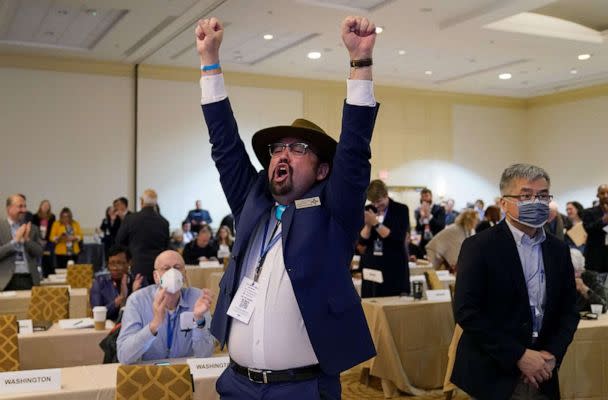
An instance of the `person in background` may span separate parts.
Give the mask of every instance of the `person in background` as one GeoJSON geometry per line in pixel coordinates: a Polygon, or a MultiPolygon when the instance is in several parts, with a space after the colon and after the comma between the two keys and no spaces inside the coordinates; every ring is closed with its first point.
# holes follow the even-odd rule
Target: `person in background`
{"type": "Polygon", "coordinates": [[[583,255],[579,250],[571,248],[570,251],[575,274],[575,278],[577,293],[577,298],[576,302],[578,311],[591,311],[590,304],[601,304],[603,307],[603,312],[606,312],[608,305],[608,291],[604,286],[598,273],[594,271],[585,270],[585,259],[583,255]]]}
{"type": "Polygon", "coordinates": [[[416,225],[416,231],[420,234],[421,238],[419,246],[422,251],[425,252],[425,245],[431,240],[433,236],[440,232],[445,226],[445,209],[439,205],[433,204],[432,191],[427,188],[421,189],[420,198],[420,207],[415,211],[416,225]]]}
{"type": "Polygon", "coordinates": [[[183,237],[182,242],[183,240],[183,245],[185,245],[189,243],[194,239],[196,235],[192,232],[191,228],[191,224],[188,220],[184,220],[182,223],[182,233],[183,237]]]}
{"type": "Polygon", "coordinates": [[[195,209],[189,211],[186,220],[190,222],[193,231],[198,232],[201,226],[206,224],[207,225],[211,224],[213,220],[212,219],[208,211],[202,208],[202,204],[201,200],[196,200],[195,205],[195,209]]]}
{"type": "Polygon", "coordinates": [[[144,278],[140,273],[133,277],[130,272],[130,267],[131,257],[128,248],[120,246],[112,246],[106,254],[106,263],[109,274],[98,275],[94,281],[90,293],[90,301],[91,307],[100,306],[105,306],[107,309],[107,318],[114,321],[118,318],[120,309],[124,306],[129,295],[141,288],[144,282],[144,278]]]}
{"type": "Polygon", "coordinates": [[[218,250],[222,249],[230,252],[232,249],[234,241],[233,237],[231,236],[231,232],[229,227],[223,224],[218,230],[216,236],[216,243],[218,247],[218,250]]]}
{"type": "Polygon", "coordinates": [[[371,206],[366,207],[364,213],[365,226],[361,229],[359,242],[367,248],[361,258],[360,265],[363,272],[362,297],[372,297],[395,296],[410,292],[408,260],[405,245],[405,237],[410,228],[409,223],[409,211],[408,207],[389,198],[387,186],[380,180],[373,180],[369,185],[367,191],[367,199],[371,202],[371,206]],[[364,269],[380,270],[382,276],[382,283],[366,279],[364,269]]]}
{"type": "Polygon", "coordinates": [[[80,249],[80,243],[83,239],[83,236],[80,225],[77,221],[73,219],[72,211],[68,207],[64,207],[60,213],[59,220],[54,223],[51,230],[50,240],[55,244],[55,252],[58,268],[66,268],[68,261],[76,262],[80,249]]]}
{"type": "Polygon", "coordinates": [[[474,210],[464,210],[456,219],[455,223],[447,227],[436,235],[426,246],[427,257],[429,261],[435,269],[446,269],[451,272],[455,272],[457,268],[457,261],[461,246],[465,239],[475,234],[475,228],[478,222],[478,213],[474,210]]]}
{"type": "Polygon", "coordinates": [[[567,202],[566,209],[567,216],[566,229],[567,229],[565,237],[566,242],[571,248],[575,248],[579,250],[584,254],[586,241],[586,235],[585,240],[577,245],[573,240],[568,233],[570,231],[574,228],[584,230],[582,218],[584,212],[584,208],[579,202],[575,201],[567,202]]]}
{"type": "Polygon", "coordinates": [[[105,216],[100,225],[97,231],[101,237],[101,240],[104,247],[104,253],[107,260],[107,255],[110,249],[114,244],[115,237],[112,234],[112,227],[117,217],[116,211],[112,205],[106,208],[105,216]]]}
{"type": "Polygon", "coordinates": [[[185,246],[183,253],[184,260],[187,265],[198,265],[200,261],[204,261],[213,259],[217,259],[217,253],[218,249],[216,243],[212,239],[212,234],[211,230],[207,225],[203,225],[197,235],[196,239],[185,246]]]}
{"type": "Polygon", "coordinates": [[[40,234],[37,226],[25,222],[27,211],[25,198],[19,194],[15,194],[8,197],[6,201],[6,218],[0,220],[0,289],[8,291],[17,290],[29,290],[34,285],[40,285],[40,276],[37,269],[37,260],[43,253],[40,234]]]}
{"type": "Polygon", "coordinates": [[[599,186],[597,191],[598,205],[585,210],[583,214],[583,225],[587,234],[587,241],[585,249],[586,269],[601,272],[608,272],[608,184],[604,184],[599,186]]]}
{"type": "Polygon", "coordinates": [[[235,223],[233,214],[227,214],[222,220],[220,224],[220,226],[228,226],[230,230],[232,238],[233,237],[235,237],[235,223]]]}
{"type": "Polygon", "coordinates": [[[499,208],[495,206],[488,206],[484,213],[483,220],[479,223],[475,229],[477,233],[484,231],[484,230],[494,226],[494,225],[498,224],[501,219],[501,212],[499,208]]]}
{"type": "Polygon", "coordinates": [[[156,207],[158,200],[157,193],[151,189],[146,189],[143,193],[140,199],[141,209],[139,212],[125,216],[116,237],[116,244],[128,247],[133,258],[132,269],[134,274],[140,274],[144,276],[147,282],[153,282],[154,261],[160,253],[169,248],[170,237],[169,228],[169,222],[156,211],[156,207]]]}
{"type": "Polygon", "coordinates": [[[53,251],[53,244],[50,240],[51,228],[56,219],[55,215],[51,212],[51,205],[49,200],[43,200],[40,204],[37,213],[32,216],[32,224],[38,227],[42,241],[42,245],[44,250],[41,262],[43,275],[45,278],[50,274],[54,274],[53,251]]]}
{"type": "Polygon", "coordinates": [[[565,240],[565,227],[567,219],[564,215],[559,212],[558,204],[553,200],[549,205],[550,212],[549,213],[549,218],[547,222],[544,227],[546,233],[551,233],[559,239],[563,241],[565,240]]]}
{"type": "Polygon", "coordinates": [[[207,289],[186,287],[187,281],[184,260],[177,252],[169,250],[161,253],[154,262],[154,284],[138,290],[128,297],[122,320],[122,326],[117,341],[117,357],[121,364],[132,364],[142,361],[172,358],[194,357],[198,358],[211,356],[214,348],[214,339],[209,330],[211,322],[210,309],[214,294],[207,289]],[[185,328],[181,323],[182,317],[189,322],[185,328]]]}
{"type": "Polygon", "coordinates": [[[455,210],[454,209],[455,203],[454,199],[448,199],[445,204],[445,224],[446,226],[450,225],[454,223],[459,214],[460,213],[455,210]]]}
{"type": "Polygon", "coordinates": [[[183,250],[185,246],[184,240],[184,236],[182,230],[178,229],[176,229],[171,233],[170,240],[169,248],[176,251],[181,254],[183,253],[183,250]]]}
{"type": "Polygon", "coordinates": [[[484,217],[485,205],[484,201],[481,199],[477,199],[474,204],[474,209],[478,214],[478,219],[479,221],[483,220],[484,217]]]}
{"type": "Polygon", "coordinates": [[[122,223],[128,215],[132,214],[128,207],[128,199],[125,197],[119,197],[113,201],[113,206],[115,213],[115,217],[112,224],[111,231],[112,240],[113,244],[116,243],[116,238],[119,230],[122,223]]]}

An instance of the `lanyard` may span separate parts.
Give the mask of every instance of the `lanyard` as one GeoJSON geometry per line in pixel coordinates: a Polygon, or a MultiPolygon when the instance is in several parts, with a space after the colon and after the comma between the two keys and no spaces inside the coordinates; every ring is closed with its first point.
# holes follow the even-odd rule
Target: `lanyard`
{"type": "Polygon", "coordinates": [[[260,250],[260,256],[257,267],[255,271],[254,282],[257,282],[261,273],[261,270],[265,261],[267,255],[271,248],[280,240],[282,236],[282,231],[276,234],[278,229],[282,222],[279,219],[273,230],[268,243],[265,247],[266,238],[268,231],[270,221],[269,219],[266,223],[262,243],[260,250]]]}
{"type": "Polygon", "coordinates": [[[173,343],[174,333],[175,324],[177,319],[177,307],[175,313],[175,315],[174,319],[169,313],[168,317],[167,326],[167,346],[169,353],[170,351],[173,343]]]}

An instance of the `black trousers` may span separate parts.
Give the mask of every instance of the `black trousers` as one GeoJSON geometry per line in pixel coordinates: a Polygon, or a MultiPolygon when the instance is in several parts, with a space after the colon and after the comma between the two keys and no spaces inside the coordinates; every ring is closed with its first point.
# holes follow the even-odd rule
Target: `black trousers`
{"type": "Polygon", "coordinates": [[[22,274],[14,274],[8,284],[5,288],[4,291],[23,290],[30,290],[33,286],[33,282],[31,274],[22,274]]]}
{"type": "Polygon", "coordinates": [[[67,264],[69,260],[75,261],[73,262],[76,263],[78,255],[69,255],[71,256],[63,255],[56,255],[57,267],[57,268],[64,269],[67,267],[67,264]]]}

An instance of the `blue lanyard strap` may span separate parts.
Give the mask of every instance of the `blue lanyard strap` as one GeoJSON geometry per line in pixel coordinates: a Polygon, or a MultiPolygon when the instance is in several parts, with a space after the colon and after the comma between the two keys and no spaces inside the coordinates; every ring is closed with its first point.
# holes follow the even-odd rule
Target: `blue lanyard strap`
{"type": "Polygon", "coordinates": [[[278,205],[275,210],[275,215],[277,222],[271,234],[268,244],[266,244],[266,239],[270,222],[270,220],[267,221],[265,225],[264,233],[260,250],[260,255],[257,267],[256,268],[254,276],[254,282],[258,281],[264,263],[267,255],[271,248],[280,240],[282,236],[282,232],[277,233],[278,229],[281,224],[282,215],[287,206],[278,205]]]}
{"type": "Polygon", "coordinates": [[[170,352],[173,342],[174,334],[174,330],[177,318],[177,307],[175,313],[174,319],[169,313],[168,317],[167,326],[167,347],[170,352]]]}

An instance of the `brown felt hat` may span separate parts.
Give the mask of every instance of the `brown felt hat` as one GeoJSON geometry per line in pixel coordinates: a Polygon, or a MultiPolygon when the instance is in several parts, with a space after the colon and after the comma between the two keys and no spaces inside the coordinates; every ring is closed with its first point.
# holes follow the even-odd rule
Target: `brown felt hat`
{"type": "Polygon", "coordinates": [[[257,157],[265,170],[269,165],[271,156],[269,152],[268,145],[279,142],[286,137],[291,137],[300,139],[311,146],[321,161],[331,163],[333,159],[337,146],[337,142],[317,125],[305,119],[297,119],[289,126],[278,126],[266,128],[255,133],[252,139],[252,146],[257,157]]]}

